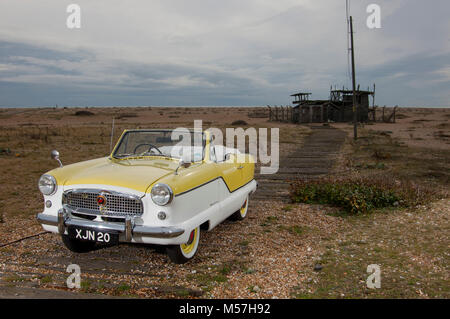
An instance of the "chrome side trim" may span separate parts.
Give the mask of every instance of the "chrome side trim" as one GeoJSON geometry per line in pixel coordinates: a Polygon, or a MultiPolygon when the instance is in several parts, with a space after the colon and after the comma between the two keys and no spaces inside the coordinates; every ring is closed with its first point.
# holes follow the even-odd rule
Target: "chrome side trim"
{"type": "Polygon", "coordinates": [[[90,228],[99,231],[115,231],[120,233],[124,233],[127,241],[131,241],[134,235],[139,236],[157,238],[173,238],[181,235],[185,232],[184,229],[176,227],[152,227],[139,225],[135,225],[134,219],[128,218],[124,224],[109,222],[99,222],[76,218],[70,216],[62,210],[60,210],[57,217],[41,213],[36,216],[39,223],[54,226],[58,226],[58,231],[60,232],[68,226],[76,226],[90,228]]]}
{"type": "Polygon", "coordinates": [[[42,224],[53,226],[58,226],[58,217],[41,213],[36,215],[36,218],[39,223],[42,224]]]}
{"type": "Polygon", "coordinates": [[[174,238],[179,236],[183,234],[184,230],[180,228],[170,227],[158,227],[138,226],[136,225],[133,230],[133,234],[138,235],[145,236],[143,237],[164,238],[174,238]]]}
{"type": "Polygon", "coordinates": [[[219,179],[223,179],[222,180],[227,188],[229,193],[231,194],[235,192],[249,184],[256,179],[252,179],[243,185],[239,187],[232,191],[231,191],[229,187],[225,181],[222,176],[220,176],[201,184],[183,192],[173,195],[176,197],[181,196],[183,195],[199,188],[206,185],[219,179]]]}

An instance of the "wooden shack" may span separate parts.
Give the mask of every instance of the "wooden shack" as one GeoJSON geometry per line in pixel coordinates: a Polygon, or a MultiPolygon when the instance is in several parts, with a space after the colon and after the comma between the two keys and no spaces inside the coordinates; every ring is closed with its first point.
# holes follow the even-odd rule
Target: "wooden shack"
{"type": "MultiPolygon", "coordinates": [[[[330,100],[309,100],[311,93],[305,93],[301,92],[290,95],[295,98],[293,102],[292,118],[294,123],[310,123],[333,122],[351,122],[353,119],[353,91],[344,89],[340,90],[330,90],[330,100]]],[[[358,122],[367,122],[369,118],[369,96],[375,93],[371,91],[363,91],[360,90],[356,91],[358,108],[358,122]]]]}
{"type": "MultiPolygon", "coordinates": [[[[353,121],[353,91],[344,89],[340,90],[331,90],[330,95],[328,118],[329,121],[338,122],[349,122],[353,121]]],[[[369,103],[370,105],[369,97],[374,96],[374,92],[369,90],[365,91],[361,90],[356,90],[357,116],[357,122],[367,122],[369,119],[369,103]]]]}

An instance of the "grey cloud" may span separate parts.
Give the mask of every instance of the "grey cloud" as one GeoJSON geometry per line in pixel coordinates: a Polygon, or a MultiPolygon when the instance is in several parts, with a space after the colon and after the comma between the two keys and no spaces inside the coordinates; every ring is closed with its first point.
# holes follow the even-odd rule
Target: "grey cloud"
{"type": "MultiPolygon", "coordinates": [[[[201,0],[185,1],[117,2],[113,5],[108,1],[78,1],[82,8],[82,29],[70,32],[64,25],[64,3],[58,1],[28,2],[4,0],[0,8],[0,106],[67,105],[249,105],[290,104],[289,93],[300,90],[313,91],[313,98],[327,98],[330,85],[348,85],[346,35],[344,1],[281,0],[277,1],[248,0],[212,1],[201,0]],[[26,16],[19,4],[28,5],[33,16],[26,16]]],[[[355,17],[358,81],[363,87],[377,82],[379,104],[422,105],[448,105],[448,65],[450,49],[448,40],[449,22],[445,15],[450,6],[446,0],[437,0],[432,3],[418,0],[379,0],[382,10],[382,30],[370,30],[365,27],[366,7],[372,0],[352,1],[352,13],[355,17]]]]}

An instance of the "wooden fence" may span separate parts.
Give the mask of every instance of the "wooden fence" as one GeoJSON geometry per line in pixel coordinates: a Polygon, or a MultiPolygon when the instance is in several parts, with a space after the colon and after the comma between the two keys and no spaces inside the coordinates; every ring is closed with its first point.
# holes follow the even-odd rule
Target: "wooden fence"
{"type": "Polygon", "coordinates": [[[269,114],[269,121],[288,122],[294,122],[294,114],[293,107],[291,106],[269,106],[268,104],[269,114]]]}
{"type": "Polygon", "coordinates": [[[385,106],[381,108],[381,115],[377,117],[377,112],[379,108],[379,106],[373,106],[370,110],[369,108],[369,113],[371,113],[371,116],[369,116],[369,120],[376,122],[392,123],[396,123],[396,113],[398,106],[395,106],[391,111],[385,106]]]}

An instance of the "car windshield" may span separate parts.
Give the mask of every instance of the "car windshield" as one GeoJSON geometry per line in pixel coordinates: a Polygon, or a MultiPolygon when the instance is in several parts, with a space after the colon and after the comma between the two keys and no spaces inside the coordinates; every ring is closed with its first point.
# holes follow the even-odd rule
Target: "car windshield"
{"type": "Polygon", "coordinates": [[[149,131],[142,130],[138,131],[127,131],[122,137],[114,151],[113,158],[122,159],[136,157],[160,156],[186,160],[192,162],[201,161],[204,157],[205,139],[202,132],[196,132],[185,130],[153,130],[149,131]]]}

